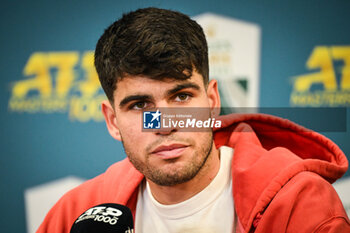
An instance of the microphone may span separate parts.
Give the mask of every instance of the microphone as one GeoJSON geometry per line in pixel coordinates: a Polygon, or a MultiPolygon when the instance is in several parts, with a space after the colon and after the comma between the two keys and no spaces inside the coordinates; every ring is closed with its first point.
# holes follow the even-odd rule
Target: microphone
{"type": "Polygon", "coordinates": [[[70,233],[134,233],[133,218],[132,214],[129,208],[123,205],[111,203],[105,203],[93,207],[87,210],[81,215],[76,219],[71,228],[70,233]]]}

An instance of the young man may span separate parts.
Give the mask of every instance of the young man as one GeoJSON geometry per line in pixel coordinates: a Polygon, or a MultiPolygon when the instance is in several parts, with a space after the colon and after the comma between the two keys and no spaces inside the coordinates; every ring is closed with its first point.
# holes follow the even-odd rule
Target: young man
{"type": "Polygon", "coordinates": [[[37,232],[69,232],[74,220],[88,208],[103,203],[118,203],[128,206],[134,215],[136,232],[318,232],[350,232],[350,222],[338,197],[331,184],[345,173],[348,163],[345,156],[333,142],[319,134],[308,131],[286,120],[271,116],[255,114],[247,115],[229,115],[221,117],[222,127],[204,132],[185,132],[176,128],[161,129],[151,132],[143,132],[141,122],[144,110],[162,108],[208,108],[214,112],[212,116],[216,117],[215,109],[221,108],[216,80],[209,81],[208,54],[206,40],[201,27],[187,16],[177,12],[162,9],[148,8],[126,14],[107,29],[98,42],[95,54],[95,65],[108,100],[102,103],[102,109],[110,135],[123,143],[127,159],[112,165],[105,173],[66,193],[48,214],[37,232]]]}

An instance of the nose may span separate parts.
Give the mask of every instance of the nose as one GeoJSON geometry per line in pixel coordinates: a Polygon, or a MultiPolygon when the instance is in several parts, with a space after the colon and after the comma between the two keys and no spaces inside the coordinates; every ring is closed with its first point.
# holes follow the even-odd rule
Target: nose
{"type": "Polygon", "coordinates": [[[176,132],[178,130],[175,128],[171,128],[163,129],[165,128],[161,129],[163,128],[159,129],[156,131],[155,132],[156,135],[163,136],[171,135],[171,134],[176,132]]]}
{"type": "Polygon", "coordinates": [[[171,107],[167,101],[168,100],[161,100],[156,103],[156,108],[160,109],[164,109],[165,110],[171,107]]]}
{"type": "Polygon", "coordinates": [[[176,128],[177,126],[173,124],[169,120],[169,115],[174,115],[176,112],[175,108],[171,106],[170,106],[168,102],[164,100],[165,101],[159,101],[157,104],[157,108],[162,115],[160,116],[161,122],[161,127],[155,131],[154,132],[156,135],[163,136],[169,135],[173,133],[177,132],[178,129],[176,128]]]}

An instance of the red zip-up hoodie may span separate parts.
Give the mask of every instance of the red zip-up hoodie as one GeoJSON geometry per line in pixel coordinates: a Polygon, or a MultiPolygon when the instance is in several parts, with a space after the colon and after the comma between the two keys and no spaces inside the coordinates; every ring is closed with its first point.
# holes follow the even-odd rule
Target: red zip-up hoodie
{"type": "MultiPolygon", "coordinates": [[[[271,233],[294,232],[298,233],[323,232],[350,232],[350,222],[339,198],[331,184],[343,175],[347,169],[348,162],[344,154],[332,141],[317,133],[305,129],[287,120],[263,114],[232,114],[220,117],[222,127],[214,130],[214,139],[217,147],[224,145],[234,148],[234,155],[232,161],[233,193],[234,205],[236,216],[234,232],[267,232],[271,233]]],[[[104,173],[86,182],[65,194],[48,213],[44,221],[36,233],[68,233],[75,219],[90,207],[104,203],[118,203],[128,206],[135,217],[138,188],[144,177],[131,165],[130,160],[126,159],[113,165],[104,173]]]]}

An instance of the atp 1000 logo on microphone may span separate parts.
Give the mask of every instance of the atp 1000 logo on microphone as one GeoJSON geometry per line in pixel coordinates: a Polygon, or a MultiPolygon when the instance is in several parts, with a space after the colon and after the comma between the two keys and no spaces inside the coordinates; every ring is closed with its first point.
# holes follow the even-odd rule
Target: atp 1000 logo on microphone
{"type": "Polygon", "coordinates": [[[130,209],[126,206],[114,203],[105,203],[90,208],[81,214],[75,221],[71,229],[70,233],[94,233],[98,232],[109,233],[114,233],[118,232],[127,233],[133,233],[134,231],[133,216],[130,209]]]}
{"type": "Polygon", "coordinates": [[[96,206],[98,207],[93,207],[84,212],[75,222],[76,223],[77,223],[84,220],[91,219],[101,222],[108,223],[111,225],[115,225],[118,221],[118,217],[122,215],[124,213],[118,209],[112,207],[100,206],[96,206]]]}

